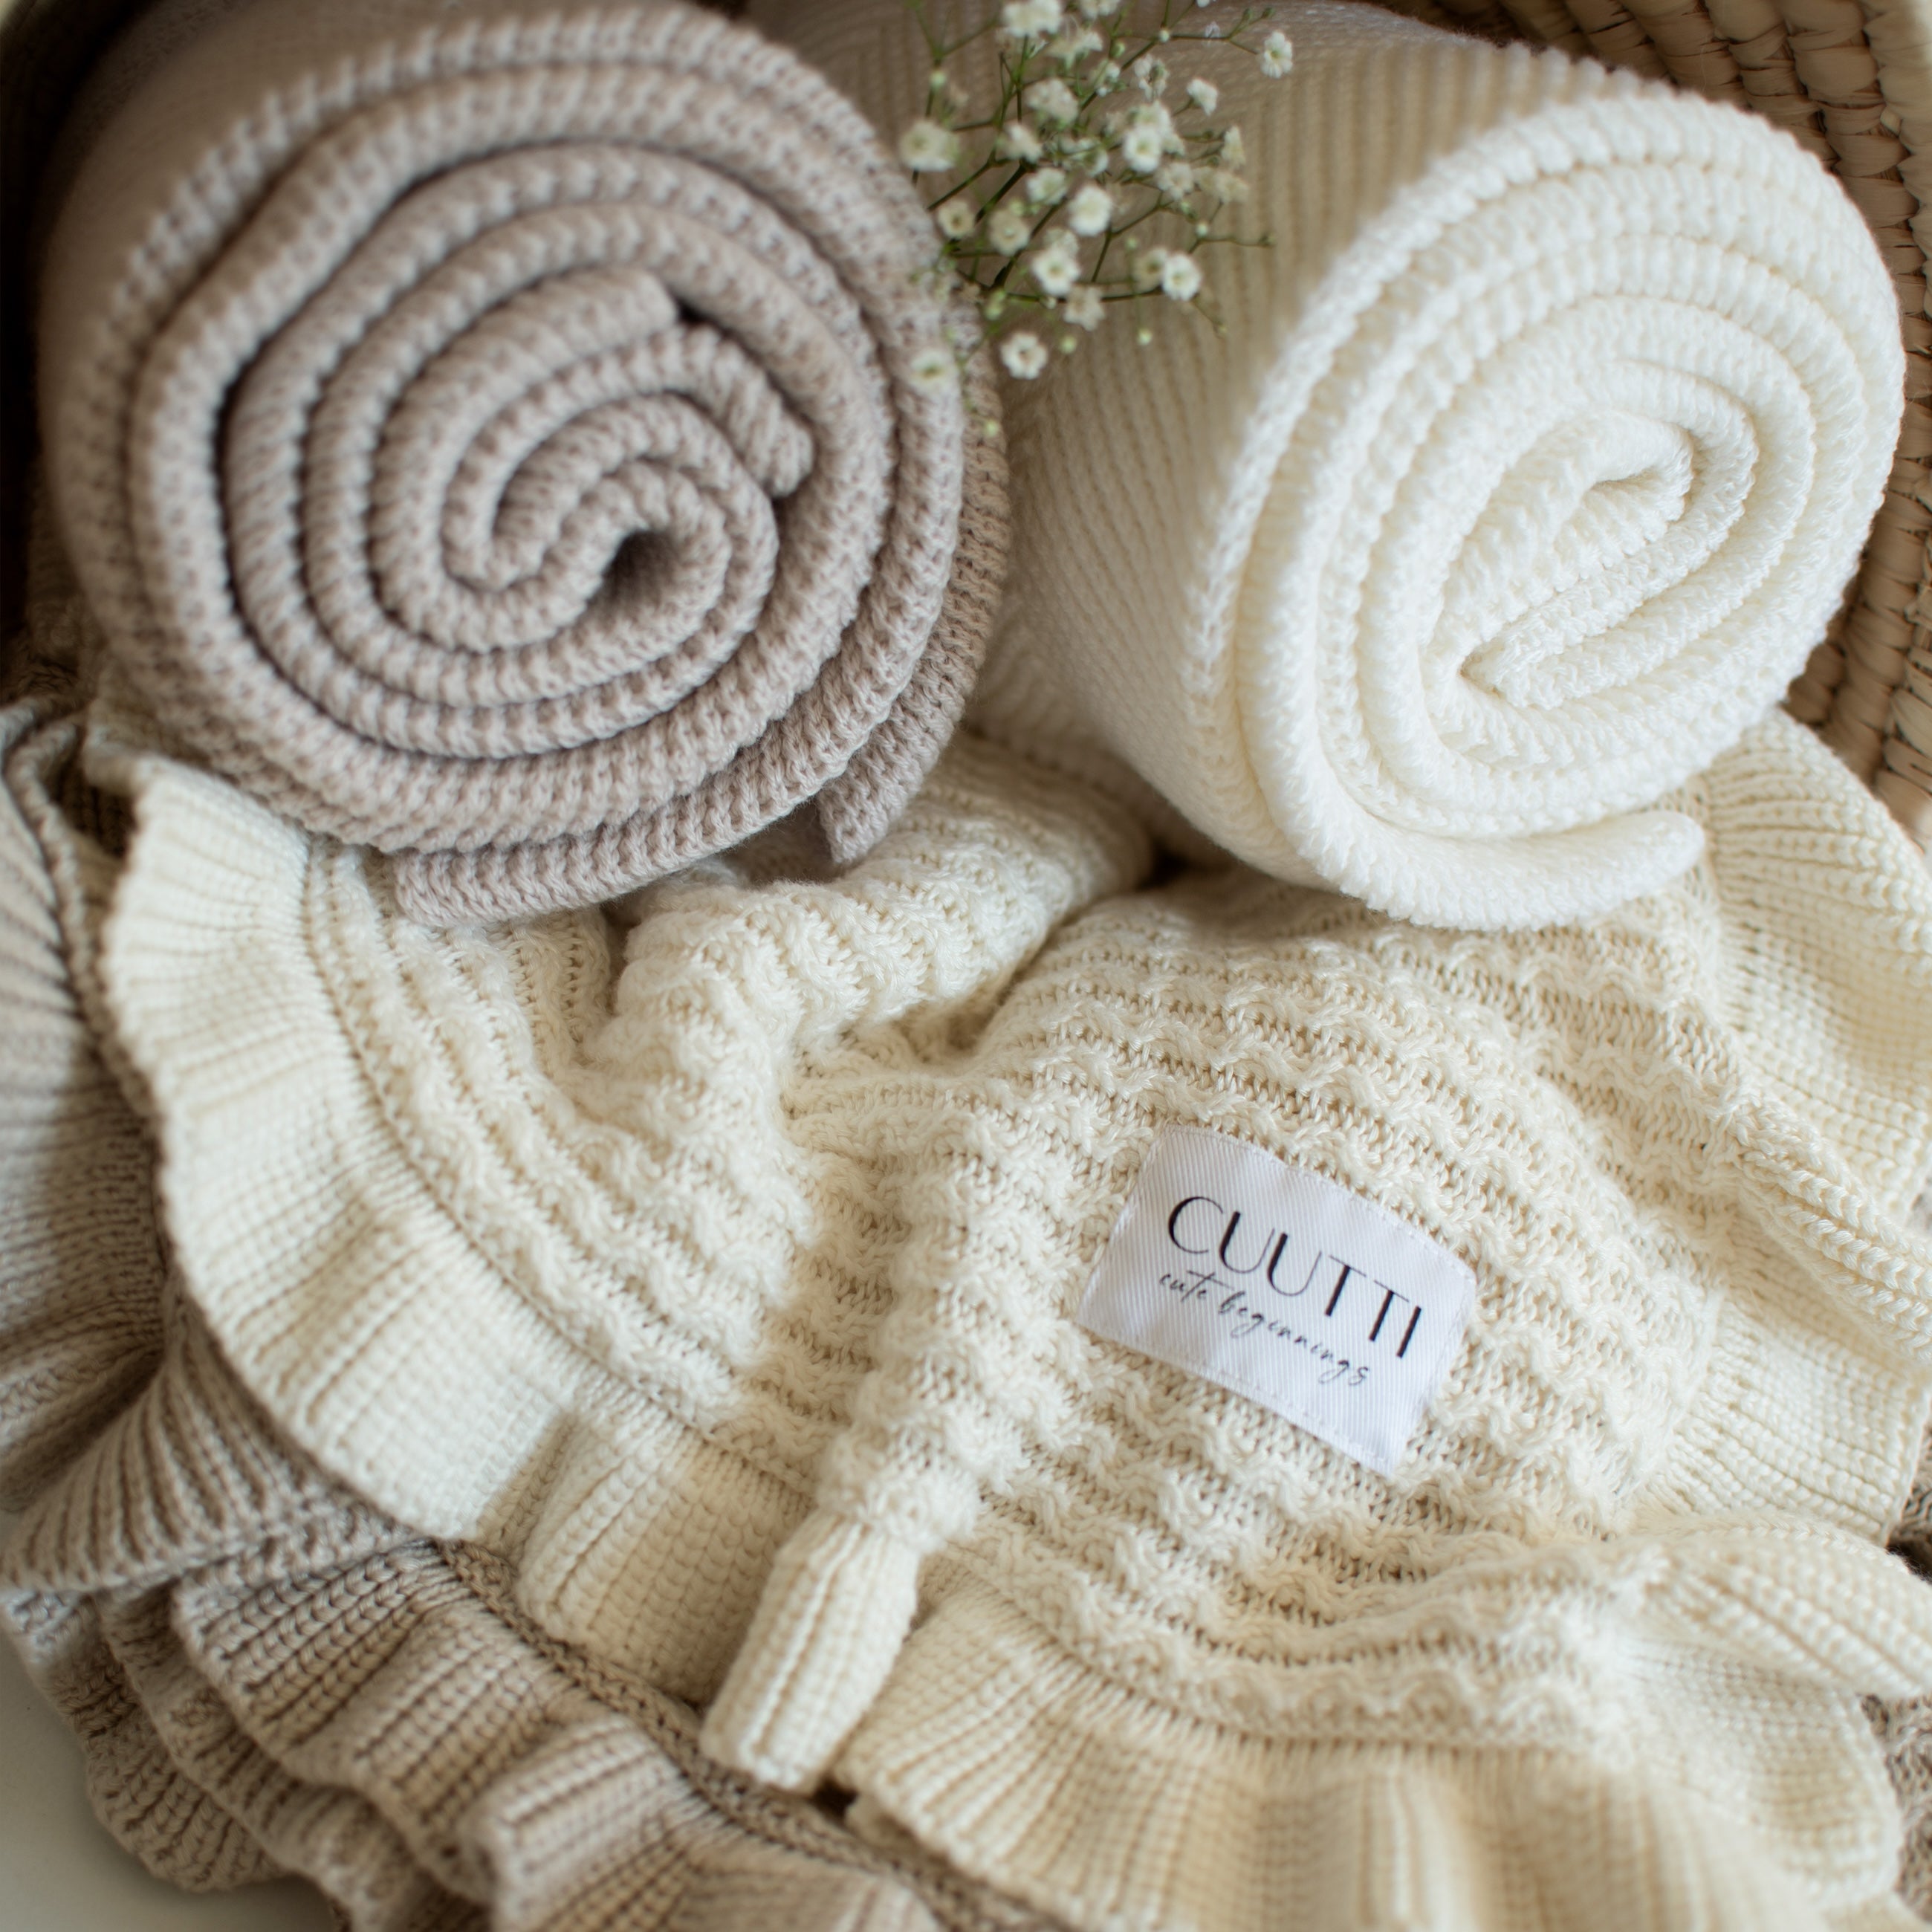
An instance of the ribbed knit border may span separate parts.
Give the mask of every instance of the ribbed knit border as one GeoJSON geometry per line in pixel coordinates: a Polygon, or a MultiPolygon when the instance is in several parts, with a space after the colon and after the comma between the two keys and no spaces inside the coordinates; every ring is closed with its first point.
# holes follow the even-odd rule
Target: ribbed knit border
{"type": "Polygon", "coordinates": [[[188,1284],[255,1395],[336,1477],[431,1534],[470,1539],[524,1562],[523,1595],[562,1636],[579,1635],[630,1572],[642,1614],[623,1632],[599,1623],[598,1647],[650,1681],[688,1698],[709,1694],[748,1619],[769,1556],[805,1512],[806,1498],[716,1446],[574,1347],[482,1256],[396,1146],[308,952],[302,923],[309,841],[214,778],[166,767],[141,798],[142,822],[170,821],[127,873],[104,949],[116,1013],[153,1088],[164,1126],[160,1187],[170,1235],[189,1264],[188,1284]],[[683,1574],[704,1581],[702,1600],[668,1601],[657,1571],[665,1536],[677,1542],[683,1574]],[[222,1186],[217,1150],[242,1138],[255,1150],[246,1186],[222,1186]],[[728,1520],[703,1503],[723,1488],[740,1505],[728,1520]]]}
{"type": "Polygon", "coordinates": [[[1720,1708],[1740,1722],[1738,1672],[1641,1642],[1630,1654],[1646,1721],[1605,1762],[1536,1749],[1430,1749],[1420,1724],[1406,1748],[1340,1742],[1284,1743],[1239,1735],[1150,1704],[1060,1651],[1019,1610],[985,1584],[962,1583],[912,1636],[884,1694],[843,1756],[839,1775],[862,1794],[856,1822],[880,1814],[972,1873],[1082,1928],[1331,1932],[1342,1928],[1481,1926],[1485,1932],[1540,1932],[1546,1927],[1699,1928],[1700,1932],[1810,1932],[1826,1924],[1901,1927],[1912,1922],[1894,1896],[1898,1822],[1883,1765],[1855,1695],[1764,1679],[1765,1720],[1726,1736],[1720,1708]]]}

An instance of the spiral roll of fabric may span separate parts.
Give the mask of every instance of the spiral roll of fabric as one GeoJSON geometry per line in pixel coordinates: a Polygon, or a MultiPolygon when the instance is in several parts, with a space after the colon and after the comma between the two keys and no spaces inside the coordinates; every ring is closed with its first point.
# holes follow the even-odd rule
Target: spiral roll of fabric
{"type": "MultiPolygon", "coordinates": [[[[1838,608],[1886,480],[1900,416],[1904,364],[1897,305],[1884,266],[1856,208],[1810,155],[1758,118],[1554,53],[1489,46],[1364,6],[1288,4],[1276,10],[1295,51],[1284,80],[1232,49],[1177,43],[1175,76],[1208,77],[1245,134],[1252,196],[1238,232],[1271,245],[1211,250],[1201,257],[1221,328],[1156,294],[1117,320],[1009,400],[1015,491],[1029,503],[979,706],[988,727],[1172,806],[1193,831],[1263,871],[1428,923],[1501,928],[1587,917],[1663,884],[1695,858],[1697,833],[1682,814],[1645,809],[1736,740],[1798,673],[1838,608]]],[[[927,57],[891,0],[754,8],[890,128],[920,111],[927,57]]],[[[1220,7],[1186,22],[1232,24],[1220,7]]]]}
{"type": "Polygon", "coordinates": [[[866,850],[921,780],[960,711],[982,649],[1004,551],[1004,463],[957,383],[932,380],[947,320],[920,274],[934,241],[916,196],[855,112],[793,56],[728,21],[677,4],[592,8],[177,2],[147,19],[80,113],[80,158],[50,240],[43,311],[43,416],[57,510],[81,577],[126,672],[183,747],[309,827],[396,854],[402,901],[425,920],[484,920],[606,898],[730,844],[810,801],[834,860],[866,850]]]}

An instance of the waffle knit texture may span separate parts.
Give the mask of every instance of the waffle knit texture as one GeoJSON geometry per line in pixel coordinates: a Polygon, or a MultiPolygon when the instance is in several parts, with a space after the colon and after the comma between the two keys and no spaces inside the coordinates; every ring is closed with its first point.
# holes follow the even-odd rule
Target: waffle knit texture
{"type": "MultiPolygon", "coordinates": [[[[1904,355],[1892,286],[1858,211],[1810,156],[1762,119],[1553,52],[1497,48],[1360,5],[1288,4],[1277,15],[1295,47],[1292,74],[1270,81],[1251,57],[1187,44],[1176,71],[1208,76],[1245,135],[1252,194],[1238,231],[1273,246],[1211,250],[1202,259],[1222,332],[1165,298],[1107,325],[1037,382],[1007,386],[1014,487],[1030,510],[1016,532],[1010,594],[975,704],[983,723],[1016,741],[1124,768],[1214,843],[1280,878],[1328,885],[1426,924],[1511,928],[1588,916],[1676,877],[1696,855],[1695,823],[1656,805],[1776,702],[1834,614],[1886,479],[1902,404],[1904,355]]],[[[892,130],[921,110],[928,62],[898,0],[767,0],[752,10],[892,130]]],[[[970,92],[988,90],[968,55],[958,62],[970,92]]]]}
{"type": "Polygon", "coordinates": [[[1490,936],[1430,932],[1239,869],[1147,887],[1145,839],[1104,794],[964,735],[875,853],[830,883],[769,844],[660,885],[614,918],[580,913],[493,931],[428,932],[399,916],[386,863],[296,830],[229,786],[100,730],[95,769],[134,791],[138,826],[103,947],[116,1022],[155,1099],[166,1215],[188,1290],[241,1380],[318,1463],[403,1520],[512,1562],[519,1606],[554,1636],[709,1709],[706,1745],[765,1779],[808,1786],[830,1765],[882,1838],[907,1832],[972,1874],[1084,1926],[1808,1928],[1898,1924],[1899,1810],[1860,1700],[1932,1690],[1932,1596],[1881,1544],[1905,1500],[1932,1396],[1932,1262],[1901,1222],[1932,1166],[1932,881],[1883,809],[1799,726],[1773,717],[1671,801],[1702,830],[1702,858],[1676,885],[1587,927],[1490,936]],[[1208,1126],[1312,1168],[1422,1230],[1468,1264],[1478,1288],[1469,1332],[1394,1476],[1382,1479],[1250,1402],[1088,1335],[1069,1318],[1154,1136],[1169,1124],[1208,1126]]]}
{"type": "Polygon", "coordinates": [[[0,928],[10,998],[0,1009],[7,1214],[0,1221],[0,1478],[24,1514],[0,1564],[0,1620],[82,1744],[92,1801],[108,1827],[158,1874],[194,1890],[223,1889],[290,1871],[311,1879],[358,1932],[1029,1932],[1036,1918],[918,1852],[872,1847],[812,1805],[756,1786],[704,1757],[691,1710],[542,1636],[514,1607],[514,1578],[500,1558],[426,1541],[321,1475],[242,1390],[166,1271],[153,1230],[152,1163],[134,1109],[102,1061],[89,962],[104,891],[68,895],[57,877],[80,869],[98,888],[112,884],[112,856],[88,832],[71,761],[75,734],[19,706],[0,718],[15,750],[0,798],[0,928]]]}
{"type": "Polygon", "coordinates": [[[602,8],[482,3],[175,0],[137,30],[82,121],[95,131],[50,239],[41,315],[42,420],[54,500],[80,574],[128,673],[179,743],[302,823],[399,854],[398,891],[420,918],[484,920],[606,898],[734,842],[807,802],[833,859],[868,847],[927,771],[965,701],[992,614],[1006,544],[1003,455],[968,424],[960,388],[913,380],[944,317],[918,278],[933,237],[916,195],[853,110],[789,53],[678,2],[602,8]]]}

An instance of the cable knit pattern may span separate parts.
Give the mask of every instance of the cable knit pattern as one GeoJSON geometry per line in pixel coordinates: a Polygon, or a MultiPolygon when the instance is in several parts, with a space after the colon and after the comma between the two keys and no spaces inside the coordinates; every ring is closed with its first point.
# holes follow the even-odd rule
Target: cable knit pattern
{"type": "Polygon", "coordinates": [[[836,1600],[840,1651],[877,1652],[851,1628],[894,1549],[903,1570],[951,1541],[925,1580],[933,1609],[843,1756],[841,1773],[916,1834],[1079,1922],[1262,1925],[1286,1892],[1310,1926],[1386,1924],[1407,1899],[1436,1923],[1790,1925],[1888,1888],[1895,1850],[1853,1690],[1922,1668],[1925,1592],[1873,1546],[1902,1502],[1924,1405],[1926,1250],[1896,1224],[1925,1175],[1924,1090],[1886,1060],[1924,1054],[1928,894],[1914,856],[1824,753],[1783,722],[1759,728],[1690,799],[1712,844],[1696,884],[1589,930],[1516,940],[1432,938],[1240,877],[1099,908],[1068,931],[1015,991],[978,1045],[988,1072],[939,1122],[877,1369],[828,1465],[821,1508],[769,1594],[706,1736],[770,1776],[808,1777],[857,1714],[836,1663],[801,1685],[796,1631],[836,1600]],[[1476,1268],[1482,1290],[1469,1340],[1393,1484],[1238,1399],[1069,1330],[1066,1321],[1154,1131],[1170,1120],[1208,1124],[1336,1178],[1432,1232],[1476,1268]],[[1840,922],[1868,934],[1846,977],[1814,978],[1804,936],[1840,922]],[[1822,1114],[1790,1078],[1807,1037],[1838,1093],[1822,1114]],[[867,1540],[866,1577],[842,1592],[830,1524],[867,1540]],[[1905,965],[1891,1000],[1868,992],[1866,959],[1905,965]],[[1809,1882],[1808,1906],[1768,1879],[1780,1863],[1809,1882]],[[986,1526],[958,1550],[975,1495],[989,1498],[986,1526]],[[1526,1871],[1558,1906],[1510,1898],[1526,1871]]]}
{"type": "MultiPolygon", "coordinates": [[[[1008,399],[1016,487],[1036,509],[1016,534],[1011,593],[975,704],[988,727],[1060,758],[1071,746],[1126,768],[1211,840],[1260,868],[1434,925],[1513,927],[1590,916],[1675,877],[1695,855],[1696,826],[1682,814],[1646,810],[1731,742],[1783,692],[1835,612],[1884,486],[1902,404],[1903,356],[1893,288],[1858,210],[1811,158],[1765,121],[1552,52],[1495,48],[1359,5],[1289,4],[1294,72],[1276,82],[1242,56],[1187,47],[1246,135],[1254,196],[1245,231],[1274,244],[1208,258],[1221,333],[1172,302],[1143,303],[1151,346],[1115,326],[1008,399]]],[[[898,0],[771,2],[764,18],[890,128],[919,111],[926,58],[898,0]]]]}
{"type": "Polygon", "coordinates": [[[397,890],[419,917],[484,920],[604,898],[736,842],[808,801],[835,860],[871,845],[928,769],[964,704],[992,615],[1005,547],[1003,455],[968,423],[958,386],[921,386],[912,372],[944,321],[919,276],[933,237],[916,195],[850,108],[793,57],[728,22],[676,3],[550,11],[538,4],[251,0],[188,41],[148,24],[121,59],[162,56],[100,131],[56,225],[42,315],[43,411],[54,497],[80,574],[130,674],[180,742],[303,823],[400,854],[397,890]]]}
{"type": "Polygon", "coordinates": [[[843,880],[813,884],[775,846],[661,886],[632,908],[621,971],[596,918],[436,935],[397,916],[381,862],[298,833],[218,782],[102,740],[96,767],[136,791],[140,827],[105,949],[114,1009],[160,1108],[167,1212],[190,1292],[256,1396],[322,1464],[402,1516],[513,1559],[520,1604],[553,1634],[712,1706],[707,1743],[760,1775],[806,1784],[834,1761],[870,1820],[1076,1923],[1222,1927],[1426,1925],[1768,1928],[1896,1924],[1899,1813],[1859,1699],[1932,1689],[1932,1598],[1880,1544],[1904,1501],[1932,1396],[1932,1258],[1900,1225],[1932,1167],[1932,883],[1883,809],[1799,726],[1774,718],[1670,803],[1702,829],[1705,856],[1681,884],[1592,926],[1517,936],[1432,934],[1240,870],[1140,891],[1138,835],[1101,795],[962,738],[899,828],[843,880]],[[1475,1270],[1468,1335],[1396,1475],[1385,1480],[1241,1398],[1088,1336],[1068,1318],[1152,1136],[1170,1120],[1212,1126],[1313,1168],[1442,1241],[1475,1270]]]}

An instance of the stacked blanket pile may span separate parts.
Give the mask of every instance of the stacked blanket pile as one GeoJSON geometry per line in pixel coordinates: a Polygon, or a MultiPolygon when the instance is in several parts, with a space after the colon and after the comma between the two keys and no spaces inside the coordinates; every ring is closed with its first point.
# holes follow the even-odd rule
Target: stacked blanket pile
{"type": "Polygon", "coordinates": [[[358,1928],[934,1932],[934,1928],[1880,1932],[1932,1906],[1932,1590],[1903,1555],[1931,1546],[1932,1249],[1912,1218],[1932,1174],[1932,878],[1877,800],[1775,701],[1837,610],[1888,470],[1904,367],[1890,281],[1856,210],[1788,136],[1726,106],[1346,3],[1291,5],[1292,75],[1201,55],[1246,129],[1261,248],[1226,254],[1218,332],[1170,304],[1028,384],[931,379],[963,323],[931,278],[932,230],[885,142],[928,98],[924,44],[896,4],[815,0],[745,27],[664,0],[582,9],[165,1],[102,68],[58,163],[42,320],[48,502],[17,692],[0,740],[0,1489],[22,1513],[0,1562],[0,1618],[82,1742],[100,1815],[158,1872],[202,1888],[302,1874],[358,1928]]]}

